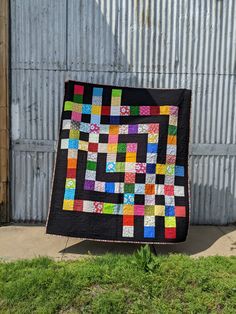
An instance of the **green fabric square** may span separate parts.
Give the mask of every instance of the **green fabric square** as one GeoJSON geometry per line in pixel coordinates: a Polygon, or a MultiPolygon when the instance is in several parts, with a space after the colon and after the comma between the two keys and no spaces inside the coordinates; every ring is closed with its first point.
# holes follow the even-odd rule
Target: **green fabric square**
{"type": "Polygon", "coordinates": [[[65,184],[66,189],[75,189],[76,186],[75,179],[71,179],[67,178],[66,181],[66,186],[65,184]]]}
{"type": "Polygon", "coordinates": [[[130,115],[139,115],[139,107],[137,106],[130,106],[130,115]]]}
{"type": "Polygon", "coordinates": [[[121,89],[112,89],[112,97],[121,97],[122,91],[121,89]]]}
{"type": "Polygon", "coordinates": [[[118,143],[118,147],[117,151],[121,153],[125,153],[126,151],[126,143],[118,143]]]}
{"type": "Polygon", "coordinates": [[[74,102],[66,101],[64,105],[64,111],[72,111],[73,103],[74,102]]]}
{"type": "Polygon", "coordinates": [[[116,172],[120,172],[124,173],[125,171],[125,163],[123,162],[116,162],[115,170],[116,172]]]}
{"type": "Polygon", "coordinates": [[[83,95],[76,95],[76,93],[73,97],[73,101],[77,103],[83,103],[83,95]]]}
{"type": "Polygon", "coordinates": [[[116,204],[108,203],[104,203],[103,209],[103,213],[108,214],[112,214],[114,213],[115,205],[116,204]]]}
{"type": "Polygon", "coordinates": [[[131,184],[125,183],[124,186],[124,193],[134,193],[135,184],[131,184]]]}
{"type": "Polygon", "coordinates": [[[168,134],[171,135],[176,135],[177,133],[177,127],[173,125],[169,125],[168,128],[168,134]]]}
{"type": "Polygon", "coordinates": [[[93,161],[88,160],[87,163],[87,169],[90,170],[96,170],[96,167],[97,163],[93,161]]]}

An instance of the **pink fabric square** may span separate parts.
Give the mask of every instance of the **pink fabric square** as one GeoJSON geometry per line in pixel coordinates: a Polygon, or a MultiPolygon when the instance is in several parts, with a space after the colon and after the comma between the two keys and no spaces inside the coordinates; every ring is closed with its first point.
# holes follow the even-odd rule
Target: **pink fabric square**
{"type": "Polygon", "coordinates": [[[150,115],[150,106],[140,106],[140,115],[150,115]]]}
{"type": "Polygon", "coordinates": [[[170,109],[170,114],[176,116],[178,115],[178,107],[176,106],[171,106],[170,109]]]}
{"type": "Polygon", "coordinates": [[[174,155],[167,155],[166,158],[166,163],[169,164],[175,164],[176,160],[176,156],[174,155]]]}
{"type": "Polygon", "coordinates": [[[137,152],[137,143],[127,143],[127,152],[137,152]]]}
{"type": "Polygon", "coordinates": [[[139,216],[143,216],[144,214],[144,205],[134,205],[134,215],[139,216]]]}
{"type": "Polygon", "coordinates": [[[135,165],[135,169],[136,173],[146,173],[146,163],[136,163],[135,165]]]}
{"type": "Polygon", "coordinates": [[[108,142],[110,143],[114,143],[112,144],[117,143],[118,143],[118,135],[109,135],[108,142]]]}
{"type": "Polygon", "coordinates": [[[72,112],[72,120],[77,121],[81,121],[81,113],[76,112],[72,112]]]}

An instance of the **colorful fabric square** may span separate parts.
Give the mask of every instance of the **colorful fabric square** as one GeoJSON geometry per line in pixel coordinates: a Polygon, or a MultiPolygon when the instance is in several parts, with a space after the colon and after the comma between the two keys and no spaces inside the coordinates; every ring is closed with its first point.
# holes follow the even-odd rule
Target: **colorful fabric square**
{"type": "Polygon", "coordinates": [[[152,90],[95,85],[70,81],[67,85],[60,134],[60,143],[57,158],[49,218],[47,225],[47,232],[55,234],[101,240],[148,243],[157,243],[180,242],[186,239],[189,220],[189,204],[187,168],[188,162],[188,144],[190,105],[190,90],[152,90]]]}

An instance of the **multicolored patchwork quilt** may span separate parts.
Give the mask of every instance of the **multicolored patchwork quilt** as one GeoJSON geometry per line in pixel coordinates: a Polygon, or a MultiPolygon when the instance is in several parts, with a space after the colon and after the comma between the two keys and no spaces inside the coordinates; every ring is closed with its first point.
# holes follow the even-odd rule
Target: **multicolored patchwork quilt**
{"type": "Polygon", "coordinates": [[[188,156],[191,91],[184,89],[147,89],[111,86],[70,81],[65,83],[65,95],[62,116],[49,215],[47,223],[47,233],[83,238],[125,242],[156,243],[181,242],[186,239],[189,222],[188,156]]]}

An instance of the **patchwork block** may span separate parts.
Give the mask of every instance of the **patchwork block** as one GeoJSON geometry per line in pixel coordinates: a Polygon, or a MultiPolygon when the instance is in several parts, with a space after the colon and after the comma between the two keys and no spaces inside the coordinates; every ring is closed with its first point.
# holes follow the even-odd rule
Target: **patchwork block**
{"type": "Polygon", "coordinates": [[[82,83],[68,81],[63,109],[59,144],[47,230],[48,233],[102,240],[147,243],[157,243],[180,242],[186,239],[189,220],[188,167],[188,144],[190,105],[190,90],[167,90],[153,89],[149,90],[82,83]]]}

